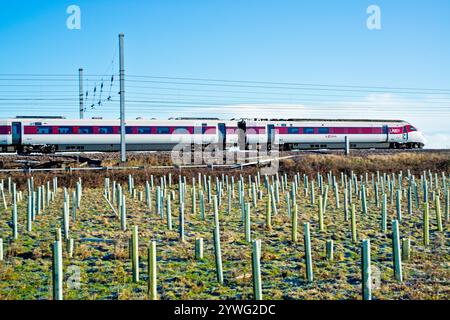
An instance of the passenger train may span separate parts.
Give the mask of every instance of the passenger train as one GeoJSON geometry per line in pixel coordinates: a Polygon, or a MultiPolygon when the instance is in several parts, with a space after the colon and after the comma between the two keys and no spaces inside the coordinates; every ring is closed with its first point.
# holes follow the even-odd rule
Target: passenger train
{"type": "MultiPolygon", "coordinates": [[[[239,147],[240,150],[266,147],[270,149],[276,145],[280,150],[335,149],[345,149],[345,137],[349,139],[350,149],[424,148],[425,140],[421,132],[408,122],[400,120],[361,120],[299,119],[240,119],[222,120],[214,118],[176,118],[165,120],[147,120],[139,119],[126,121],[125,138],[127,151],[167,151],[180,144],[200,145],[204,146],[216,144],[224,148],[239,147]]],[[[22,116],[16,118],[0,120],[0,151],[5,152],[29,153],[34,152],[48,153],[70,151],[120,151],[120,121],[97,118],[69,120],[62,117],[38,117],[22,116]]]]}

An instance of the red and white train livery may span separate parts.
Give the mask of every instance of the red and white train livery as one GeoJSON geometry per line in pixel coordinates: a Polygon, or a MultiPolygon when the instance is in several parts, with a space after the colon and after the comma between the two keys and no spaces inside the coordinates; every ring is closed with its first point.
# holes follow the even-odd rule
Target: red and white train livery
{"type": "MultiPolygon", "coordinates": [[[[401,120],[337,120],[315,119],[257,119],[223,120],[212,118],[178,118],[166,120],[147,120],[139,119],[126,121],[126,138],[127,150],[133,151],[160,150],[170,150],[177,144],[217,144],[225,147],[238,146],[242,149],[277,144],[282,150],[303,149],[341,149],[345,147],[345,137],[348,137],[351,148],[361,149],[368,148],[423,148],[425,141],[422,133],[409,123],[401,120]]],[[[0,149],[4,152],[51,152],[74,151],[116,151],[120,149],[120,120],[91,119],[71,120],[60,117],[15,117],[17,118],[0,120],[0,149]]]]}

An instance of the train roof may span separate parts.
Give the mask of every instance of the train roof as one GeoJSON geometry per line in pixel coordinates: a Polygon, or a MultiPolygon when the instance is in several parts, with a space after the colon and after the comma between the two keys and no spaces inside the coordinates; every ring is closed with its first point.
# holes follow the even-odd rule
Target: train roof
{"type": "Polygon", "coordinates": [[[301,121],[308,121],[329,122],[346,122],[350,121],[357,122],[390,122],[394,123],[395,122],[405,122],[404,120],[382,119],[327,119],[313,118],[291,119],[256,119],[246,118],[242,120],[264,121],[284,121],[288,122],[301,121]]]}
{"type": "MultiPolygon", "coordinates": [[[[314,121],[317,122],[370,122],[368,123],[384,122],[391,123],[406,122],[405,120],[393,119],[335,119],[313,118],[290,118],[286,119],[282,118],[241,118],[223,119],[212,117],[175,117],[177,118],[161,119],[154,119],[156,118],[148,119],[139,118],[135,119],[126,119],[127,121],[134,120],[158,120],[162,121],[173,120],[192,121],[196,120],[211,121],[240,121],[244,120],[251,121],[266,121],[289,122],[314,121]]],[[[15,119],[32,119],[65,120],[81,120],[79,119],[68,119],[62,116],[16,116],[15,119]]],[[[97,117],[91,119],[89,118],[82,119],[86,121],[91,120],[120,120],[118,119],[104,119],[97,117]]]]}
{"type": "Polygon", "coordinates": [[[65,117],[61,116],[16,116],[15,119],[66,119],[65,117]]]}
{"type": "Polygon", "coordinates": [[[212,117],[177,117],[175,118],[170,118],[167,120],[223,120],[218,118],[212,117]]]}

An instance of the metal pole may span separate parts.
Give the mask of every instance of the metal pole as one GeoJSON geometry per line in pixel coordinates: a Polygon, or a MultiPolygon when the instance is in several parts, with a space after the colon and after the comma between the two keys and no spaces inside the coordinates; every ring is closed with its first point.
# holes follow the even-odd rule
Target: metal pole
{"type": "Polygon", "coordinates": [[[349,155],[350,153],[350,144],[349,137],[347,136],[345,136],[345,155],[349,155]]]}
{"type": "Polygon", "coordinates": [[[79,118],[82,119],[84,118],[84,110],[83,91],[83,68],[79,68],[79,118]]]}
{"type": "Polygon", "coordinates": [[[125,136],[126,132],[125,127],[125,99],[124,76],[124,52],[123,43],[124,35],[122,32],[119,36],[119,60],[120,65],[119,69],[120,77],[120,122],[121,134],[120,141],[121,145],[120,149],[121,153],[121,162],[126,162],[126,147],[125,136]]]}

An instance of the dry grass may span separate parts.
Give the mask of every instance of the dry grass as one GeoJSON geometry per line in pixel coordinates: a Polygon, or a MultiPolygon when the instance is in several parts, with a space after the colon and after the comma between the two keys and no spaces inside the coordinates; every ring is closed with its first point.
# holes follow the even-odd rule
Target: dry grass
{"type": "Polygon", "coordinates": [[[372,173],[377,171],[391,173],[410,170],[412,174],[419,174],[427,170],[450,173],[450,153],[413,153],[405,152],[401,153],[378,155],[374,154],[364,155],[356,155],[347,157],[342,155],[308,155],[300,158],[284,160],[281,164],[281,171],[296,172],[311,174],[318,172],[324,173],[332,171],[334,174],[341,172],[349,173],[352,171],[356,174],[362,174],[366,172],[372,173]]]}
{"type": "MultiPolygon", "coordinates": [[[[287,173],[289,177],[298,172],[311,175],[319,172],[323,174],[331,171],[336,174],[343,172],[349,174],[352,170],[355,174],[372,173],[377,171],[389,173],[409,170],[416,175],[428,170],[436,172],[450,172],[450,152],[436,152],[416,153],[408,152],[381,154],[375,154],[359,151],[354,151],[352,156],[347,157],[340,154],[301,154],[298,158],[281,160],[279,166],[279,174],[287,173]]],[[[150,168],[154,166],[171,165],[169,153],[131,153],[128,157],[128,166],[141,166],[145,168],[138,171],[129,171],[125,170],[115,171],[104,171],[61,173],[33,173],[36,183],[51,180],[52,176],[57,176],[63,186],[73,187],[78,179],[82,178],[85,186],[95,187],[102,183],[105,176],[122,183],[126,183],[130,173],[135,175],[136,183],[143,184],[152,174],[155,178],[171,173],[176,182],[179,174],[190,177],[195,176],[200,172],[215,177],[223,174],[236,176],[257,174],[257,167],[246,167],[242,170],[220,169],[216,168],[212,171],[208,169],[162,169],[150,168]]],[[[107,166],[117,165],[117,153],[97,155],[102,159],[102,165],[107,166]]],[[[23,187],[28,176],[21,173],[11,175],[19,187],[23,187]]],[[[8,174],[0,173],[0,179],[6,179],[8,174]]]]}

